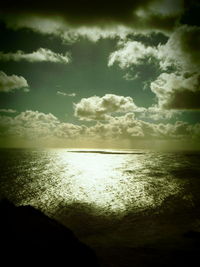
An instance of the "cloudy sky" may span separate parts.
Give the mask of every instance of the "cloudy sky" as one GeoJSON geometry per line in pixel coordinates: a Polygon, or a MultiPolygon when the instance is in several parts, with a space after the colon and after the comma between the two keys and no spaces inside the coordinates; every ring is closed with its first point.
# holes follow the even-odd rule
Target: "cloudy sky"
{"type": "Polygon", "coordinates": [[[62,1],[8,0],[1,3],[0,16],[0,147],[30,147],[34,146],[57,147],[130,148],[145,148],[200,149],[200,31],[199,18],[200,6],[198,1],[166,0],[154,0],[94,1],[90,0],[62,1]]]}

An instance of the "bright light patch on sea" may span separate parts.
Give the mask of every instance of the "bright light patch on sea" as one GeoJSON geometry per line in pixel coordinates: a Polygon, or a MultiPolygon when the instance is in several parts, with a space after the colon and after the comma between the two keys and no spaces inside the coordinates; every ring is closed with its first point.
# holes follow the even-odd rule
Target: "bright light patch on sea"
{"type": "Polygon", "coordinates": [[[20,157],[20,161],[15,163],[12,170],[16,177],[10,184],[8,188],[4,188],[8,195],[19,204],[30,204],[52,213],[57,210],[59,205],[73,205],[76,203],[82,203],[92,207],[102,214],[123,214],[130,211],[137,211],[153,207],[159,206],[165,198],[177,194],[182,191],[183,182],[178,179],[172,178],[168,169],[167,164],[172,164],[173,160],[171,159],[163,165],[163,157],[159,154],[141,151],[77,151],[62,150],[26,151],[23,157],[20,157]]]}
{"type": "Polygon", "coordinates": [[[155,178],[149,169],[144,168],[146,165],[147,155],[139,154],[110,154],[94,153],[79,153],[70,152],[59,150],[52,154],[49,166],[46,170],[49,179],[53,179],[54,186],[46,190],[44,194],[44,203],[49,198],[55,196],[58,201],[64,201],[69,204],[75,202],[84,203],[95,206],[104,213],[121,213],[132,209],[136,210],[159,205],[167,196],[178,193],[181,188],[178,181],[170,179],[167,175],[155,178]],[[54,176],[48,174],[51,168],[54,176]]]}

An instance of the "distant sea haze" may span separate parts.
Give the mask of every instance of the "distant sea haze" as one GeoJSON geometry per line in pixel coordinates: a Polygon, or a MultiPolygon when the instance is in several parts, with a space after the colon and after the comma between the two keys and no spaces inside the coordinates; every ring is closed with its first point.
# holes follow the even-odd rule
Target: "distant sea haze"
{"type": "Polygon", "coordinates": [[[190,230],[200,231],[200,152],[159,152],[140,150],[83,150],[49,149],[40,150],[34,149],[1,149],[0,198],[7,198],[17,205],[31,205],[59,221],[74,231],[79,238],[94,248],[105,261],[109,261],[109,255],[103,252],[106,247],[110,253],[116,254],[116,267],[121,266],[117,262],[119,251],[126,247],[140,247],[152,243],[157,244],[158,240],[170,240],[175,244],[180,236],[190,230]]]}

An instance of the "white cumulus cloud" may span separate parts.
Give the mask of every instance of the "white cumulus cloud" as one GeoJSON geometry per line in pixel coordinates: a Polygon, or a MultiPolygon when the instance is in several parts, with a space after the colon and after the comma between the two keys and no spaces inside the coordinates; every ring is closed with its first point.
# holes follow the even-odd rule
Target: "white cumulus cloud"
{"type": "Polygon", "coordinates": [[[121,113],[132,111],[136,111],[140,110],[140,108],[136,106],[131,97],[118,96],[118,95],[111,94],[107,94],[102,97],[97,96],[93,96],[88,98],[84,98],[79,102],[75,104],[74,105],[75,112],[75,116],[82,120],[88,120],[86,121],[95,120],[105,120],[109,118],[112,113],[121,113]]]}
{"type": "Polygon", "coordinates": [[[154,142],[162,141],[167,142],[168,145],[173,144],[174,141],[179,142],[179,147],[192,141],[194,146],[199,146],[200,130],[200,123],[192,124],[178,120],[175,124],[169,123],[152,123],[137,119],[132,112],[122,116],[112,117],[111,115],[107,121],[98,121],[94,126],[87,126],[74,124],[61,121],[51,113],[47,114],[36,111],[27,110],[14,117],[12,116],[4,115],[0,116],[0,140],[8,141],[16,145],[20,144],[32,146],[42,145],[51,147],[59,145],[66,146],[70,146],[78,144],[78,146],[88,144],[105,144],[105,143],[113,145],[114,144],[123,147],[122,143],[128,145],[129,148],[131,143],[137,145],[147,143],[152,147],[154,147],[154,142]]]}
{"type": "Polygon", "coordinates": [[[0,92],[11,92],[18,89],[23,89],[25,91],[29,91],[28,86],[29,88],[29,86],[25,78],[21,76],[14,75],[10,75],[10,76],[5,73],[1,71],[0,72],[0,92]]]}
{"type": "Polygon", "coordinates": [[[118,63],[119,65],[122,69],[130,67],[132,65],[138,65],[145,62],[143,61],[146,59],[157,56],[156,55],[157,50],[155,47],[147,46],[146,46],[140,42],[136,41],[127,41],[129,42],[124,42],[119,44],[119,49],[110,54],[108,64],[108,66],[112,66],[114,63],[118,63]]]}

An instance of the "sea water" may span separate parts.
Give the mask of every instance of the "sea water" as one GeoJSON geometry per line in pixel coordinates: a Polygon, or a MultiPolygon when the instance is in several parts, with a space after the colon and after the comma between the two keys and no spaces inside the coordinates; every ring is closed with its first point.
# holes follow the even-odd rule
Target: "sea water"
{"type": "Polygon", "coordinates": [[[143,243],[154,242],[156,238],[164,238],[166,233],[171,235],[180,230],[184,231],[192,227],[196,229],[200,226],[199,210],[200,198],[200,152],[161,152],[142,150],[81,150],[55,149],[1,149],[0,158],[1,156],[0,194],[1,198],[7,198],[17,205],[31,205],[41,210],[46,214],[56,219],[72,229],[85,241],[94,246],[133,246],[143,243]]]}

